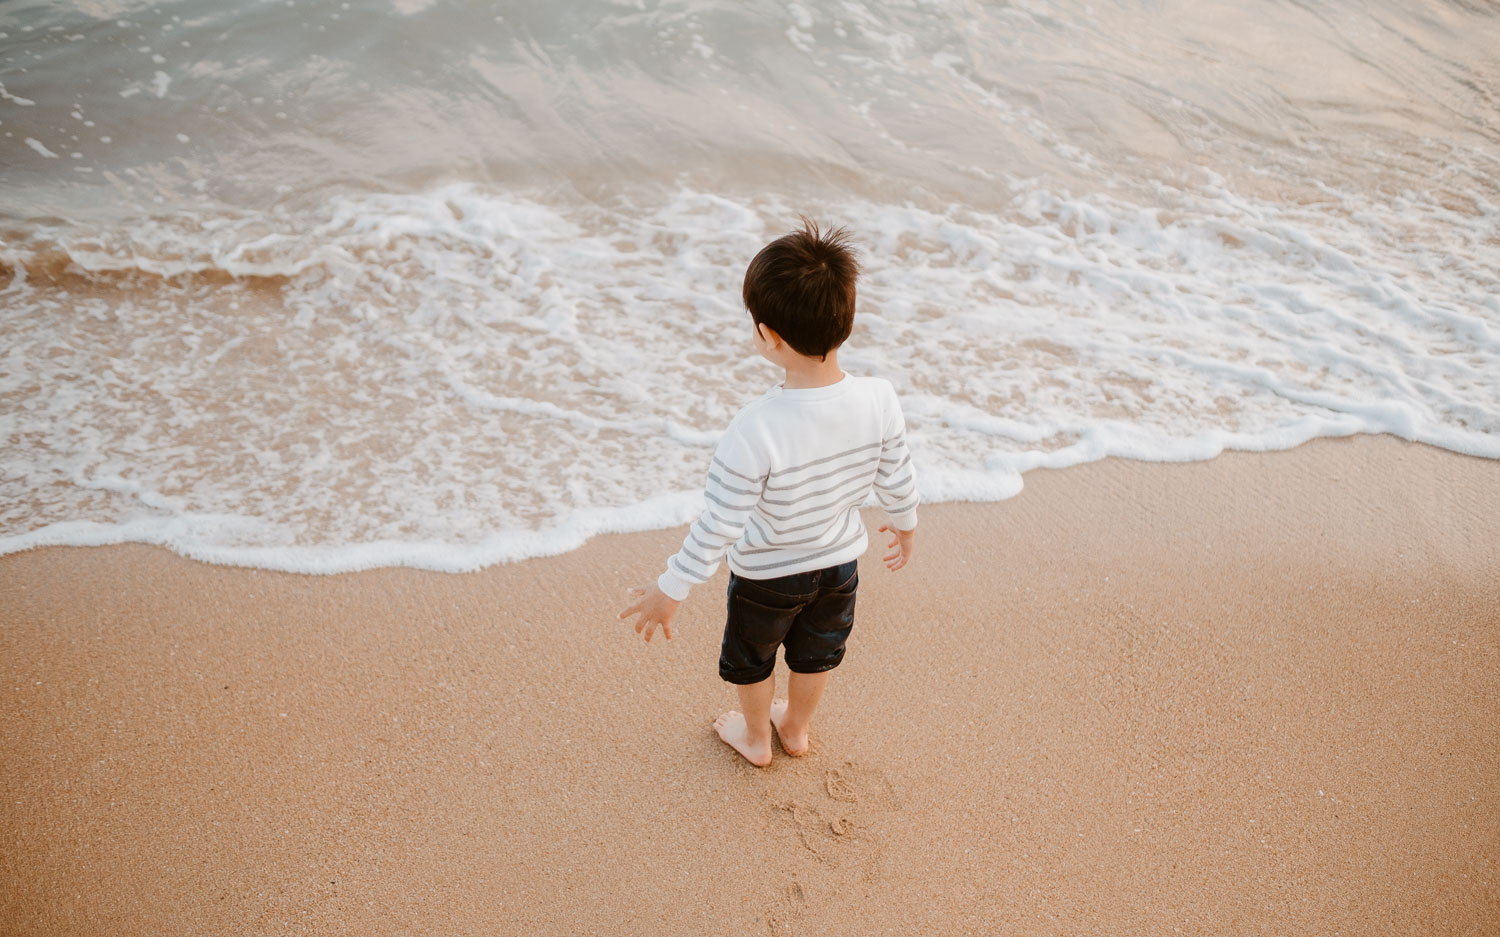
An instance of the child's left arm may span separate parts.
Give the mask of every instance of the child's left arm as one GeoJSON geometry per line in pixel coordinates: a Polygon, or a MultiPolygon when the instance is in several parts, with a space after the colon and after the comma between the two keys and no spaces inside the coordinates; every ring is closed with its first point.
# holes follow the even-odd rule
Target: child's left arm
{"type": "Polygon", "coordinates": [[[633,615],[641,614],[635,625],[636,633],[644,633],[644,640],[649,643],[659,623],[665,636],[669,641],[672,637],[671,622],[681,602],[666,595],[654,581],[644,588],[632,588],[628,590],[629,594],[639,600],[617,615],[620,620],[625,620],[633,615]]]}

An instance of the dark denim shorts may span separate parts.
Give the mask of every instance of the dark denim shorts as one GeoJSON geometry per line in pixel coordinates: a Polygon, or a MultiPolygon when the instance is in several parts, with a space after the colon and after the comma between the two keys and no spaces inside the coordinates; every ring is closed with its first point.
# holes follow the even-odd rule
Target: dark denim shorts
{"type": "Polygon", "coordinates": [[[844,656],[846,641],[852,628],[858,578],[856,560],[833,567],[762,580],[741,578],[731,572],[728,590],[728,613],[721,651],[720,674],[723,680],[744,686],[765,680],[774,670],[777,646],[785,646],[784,657],[789,670],[799,673],[820,673],[837,667],[844,656]]]}

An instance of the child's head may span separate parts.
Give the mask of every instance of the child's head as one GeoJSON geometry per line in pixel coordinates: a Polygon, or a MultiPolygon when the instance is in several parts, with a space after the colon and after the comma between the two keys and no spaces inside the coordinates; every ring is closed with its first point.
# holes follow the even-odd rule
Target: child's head
{"type": "Polygon", "coordinates": [[[840,346],[850,335],[853,323],[858,265],[848,244],[849,235],[840,227],[823,233],[814,222],[803,219],[803,228],[770,242],[751,260],[744,279],[742,299],[757,326],[765,325],[776,332],[793,350],[804,356],[821,358],[840,346]]]}

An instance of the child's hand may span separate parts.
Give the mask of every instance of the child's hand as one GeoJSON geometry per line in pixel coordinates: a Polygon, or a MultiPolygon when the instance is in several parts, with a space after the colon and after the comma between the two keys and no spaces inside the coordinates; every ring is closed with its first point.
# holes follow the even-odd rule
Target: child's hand
{"type": "Polygon", "coordinates": [[[901,530],[893,528],[889,523],[879,528],[880,531],[892,533],[894,538],[886,545],[896,549],[883,557],[883,561],[889,570],[894,571],[901,569],[909,562],[913,554],[915,530],[901,530]]]}
{"type": "Polygon", "coordinates": [[[669,597],[653,582],[648,588],[632,588],[628,590],[630,596],[639,597],[637,601],[618,615],[619,620],[625,620],[639,612],[640,616],[634,628],[638,634],[644,633],[644,640],[649,643],[659,623],[667,640],[672,639],[671,621],[681,603],[669,597]]]}

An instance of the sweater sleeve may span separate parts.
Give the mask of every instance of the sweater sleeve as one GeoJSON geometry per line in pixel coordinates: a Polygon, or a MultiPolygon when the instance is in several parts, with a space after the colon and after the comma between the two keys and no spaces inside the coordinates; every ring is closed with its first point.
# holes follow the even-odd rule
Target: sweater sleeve
{"type": "Polygon", "coordinates": [[[919,500],[916,490],[914,465],[905,438],[905,421],[892,388],[886,414],[881,458],[874,485],[875,495],[896,529],[913,530],[917,523],[917,508],[919,500]]]}
{"type": "Polygon", "coordinates": [[[705,509],[691,526],[680,550],[668,559],[667,568],[656,581],[664,594],[678,601],[685,599],[692,587],[704,583],[716,572],[726,550],[741,537],[752,510],[760,499],[769,470],[765,457],[748,444],[739,421],[733,421],[718,444],[711,462],[704,493],[705,509]]]}

